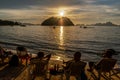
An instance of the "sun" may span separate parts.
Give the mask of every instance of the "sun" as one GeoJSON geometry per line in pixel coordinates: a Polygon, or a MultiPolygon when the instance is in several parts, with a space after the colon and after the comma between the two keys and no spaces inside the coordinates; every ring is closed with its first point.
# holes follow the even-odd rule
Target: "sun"
{"type": "Polygon", "coordinates": [[[60,17],[61,16],[64,16],[64,11],[63,10],[59,12],[60,17]]]}

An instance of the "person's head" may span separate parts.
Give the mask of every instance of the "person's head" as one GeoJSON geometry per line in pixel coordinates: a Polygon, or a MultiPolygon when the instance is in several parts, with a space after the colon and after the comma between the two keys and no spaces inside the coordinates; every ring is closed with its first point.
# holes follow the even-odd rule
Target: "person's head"
{"type": "Polygon", "coordinates": [[[26,51],[26,48],[22,46],[18,46],[16,49],[19,51],[26,51]]]}
{"type": "Polygon", "coordinates": [[[106,49],[103,54],[103,57],[112,58],[112,56],[116,53],[114,49],[106,49]]]}
{"type": "Polygon", "coordinates": [[[81,53],[79,52],[75,52],[74,56],[74,60],[77,61],[79,61],[81,57],[81,53]]]}
{"type": "Polygon", "coordinates": [[[43,58],[44,56],[44,52],[41,52],[41,51],[37,53],[38,58],[43,58]]]}

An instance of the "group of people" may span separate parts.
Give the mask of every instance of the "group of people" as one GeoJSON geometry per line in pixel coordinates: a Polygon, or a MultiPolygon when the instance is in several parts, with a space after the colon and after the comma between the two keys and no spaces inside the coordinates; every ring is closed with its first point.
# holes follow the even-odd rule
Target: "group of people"
{"type": "MultiPolygon", "coordinates": [[[[70,80],[70,75],[71,75],[75,76],[76,80],[88,80],[85,70],[86,64],[86,62],[82,61],[81,58],[81,52],[75,52],[73,59],[66,62],[64,62],[63,61],[63,65],[65,63],[66,65],[67,66],[63,66],[64,71],[66,78],[66,80],[70,80]]],[[[89,67],[88,71],[92,71],[94,69],[99,70],[101,65],[104,60],[108,59],[112,59],[112,57],[115,53],[115,50],[111,49],[107,49],[103,52],[102,56],[103,54],[103,57],[100,61],[96,62],[89,62],[89,67]]],[[[48,64],[49,58],[50,60],[51,55],[49,55],[46,57],[44,57],[44,53],[42,52],[38,52],[38,56],[37,59],[39,59],[35,62],[34,60],[37,60],[35,59],[31,59],[31,64],[35,64],[38,66],[40,65],[35,63],[38,63],[37,61],[43,61],[44,64],[48,64]]],[[[39,71],[37,72],[40,72],[39,69],[38,70],[36,67],[35,72],[39,71]]],[[[34,74],[38,75],[38,73],[36,73],[34,74]]],[[[45,72],[44,69],[43,71],[45,72]]]]}
{"type": "MultiPolygon", "coordinates": [[[[87,76],[85,72],[85,69],[86,63],[81,60],[81,53],[79,52],[75,52],[74,57],[73,59],[67,62],[66,61],[66,65],[64,69],[65,69],[66,80],[70,80],[70,75],[74,75],[76,79],[77,80],[88,80],[87,76]],[[79,66],[79,68],[75,67],[73,66],[79,66]],[[78,69],[81,68],[80,70],[78,69]]],[[[104,62],[102,61],[111,60],[117,61],[117,60],[112,58],[113,54],[114,56],[115,54],[116,53],[114,49],[106,49],[103,53],[103,55],[102,53],[103,58],[97,62],[89,62],[89,69],[87,69],[87,70],[92,72],[95,68],[95,70],[100,70],[101,69],[101,65],[104,66],[102,63],[104,62]]]]}
{"type": "MultiPolygon", "coordinates": [[[[74,57],[72,60],[66,61],[68,62],[63,62],[63,64],[65,63],[66,65],[67,66],[63,66],[64,71],[66,78],[66,80],[70,80],[70,75],[74,75],[76,79],[77,80],[87,80],[87,77],[85,71],[86,62],[82,61],[81,58],[81,52],[75,52],[74,57]],[[79,70],[76,69],[80,68],[79,69],[79,70]]],[[[33,75],[34,73],[33,80],[34,80],[35,77],[40,74],[41,75],[45,75],[44,78],[46,78],[46,71],[48,68],[48,63],[51,57],[51,54],[46,55],[48,56],[43,56],[45,55],[44,52],[38,52],[37,55],[37,57],[33,58],[30,59],[30,64],[33,65],[34,65],[34,69],[32,73],[33,75]]],[[[89,67],[88,71],[93,71],[93,69],[99,70],[100,68],[100,66],[103,60],[104,61],[106,59],[112,59],[112,57],[115,53],[115,50],[111,49],[106,49],[103,53],[103,57],[100,61],[96,62],[89,62],[89,67]]],[[[3,50],[5,53],[5,51],[1,46],[0,49],[0,56],[2,56],[3,50]]],[[[25,50],[26,52],[26,49],[21,47],[18,47],[16,48],[22,51],[25,50]]],[[[15,54],[13,57],[16,58],[15,54]]],[[[27,54],[26,56],[28,56],[27,54]]],[[[19,57],[19,54],[18,55],[19,57]]],[[[1,58],[2,60],[2,57],[1,58]]],[[[12,65],[12,62],[11,63],[12,65]]]]}

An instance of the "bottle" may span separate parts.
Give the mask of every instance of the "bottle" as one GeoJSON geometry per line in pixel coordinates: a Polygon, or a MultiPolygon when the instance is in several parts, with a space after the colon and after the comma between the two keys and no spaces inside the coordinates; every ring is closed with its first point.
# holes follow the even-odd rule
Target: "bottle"
{"type": "Polygon", "coordinates": [[[57,66],[57,71],[59,71],[59,64],[57,64],[57,65],[56,68],[57,66]]]}
{"type": "Polygon", "coordinates": [[[54,68],[55,72],[57,69],[57,65],[55,63],[54,68]]]}

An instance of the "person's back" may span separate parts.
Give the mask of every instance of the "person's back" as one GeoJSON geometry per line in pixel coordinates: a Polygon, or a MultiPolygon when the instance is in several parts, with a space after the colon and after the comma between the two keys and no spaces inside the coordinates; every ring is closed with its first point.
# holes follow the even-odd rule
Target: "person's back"
{"type": "Polygon", "coordinates": [[[51,55],[50,55],[46,57],[44,57],[44,53],[42,52],[38,52],[37,54],[37,58],[31,59],[31,63],[30,61],[31,65],[33,65],[34,66],[33,71],[34,78],[37,76],[44,76],[42,77],[46,78],[46,74],[48,66],[49,58],[50,60],[51,55]]]}
{"type": "Polygon", "coordinates": [[[74,62],[71,62],[70,66],[69,70],[70,68],[70,74],[73,75],[77,75],[81,74],[82,70],[83,72],[86,65],[86,63],[82,61],[76,61],[78,62],[72,61],[74,62]]]}
{"type": "Polygon", "coordinates": [[[101,65],[103,62],[104,61],[111,60],[115,60],[111,57],[115,54],[115,51],[112,49],[106,49],[103,53],[103,57],[97,64],[96,62],[95,68],[98,69],[99,69],[101,65]]]}
{"type": "Polygon", "coordinates": [[[93,71],[93,69],[100,70],[102,65],[104,65],[102,64],[108,61],[117,61],[117,60],[112,58],[112,57],[115,53],[115,50],[113,49],[107,49],[105,50],[104,51],[102,55],[103,55],[103,58],[99,61],[97,63],[93,62],[89,62],[89,67],[91,68],[87,70],[89,71],[93,71]]]}
{"type": "Polygon", "coordinates": [[[47,64],[49,63],[45,60],[39,60],[39,59],[35,61],[34,64],[34,70],[33,71],[34,75],[38,76],[41,75],[45,75],[47,68],[47,64]]]}
{"type": "Polygon", "coordinates": [[[9,62],[9,66],[17,67],[19,64],[19,59],[17,55],[13,55],[10,60],[9,62]]]}
{"type": "Polygon", "coordinates": [[[67,62],[66,65],[65,70],[66,80],[69,80],[70,79],[70,75],[72,75],[76,77],[76,80],[87,80],[87,77],[84,70],[85,70],[86,63],[80,60],[81,56],[81,53],[80,52],[76,52],[74,55],[74,59],[67,62]]]}

